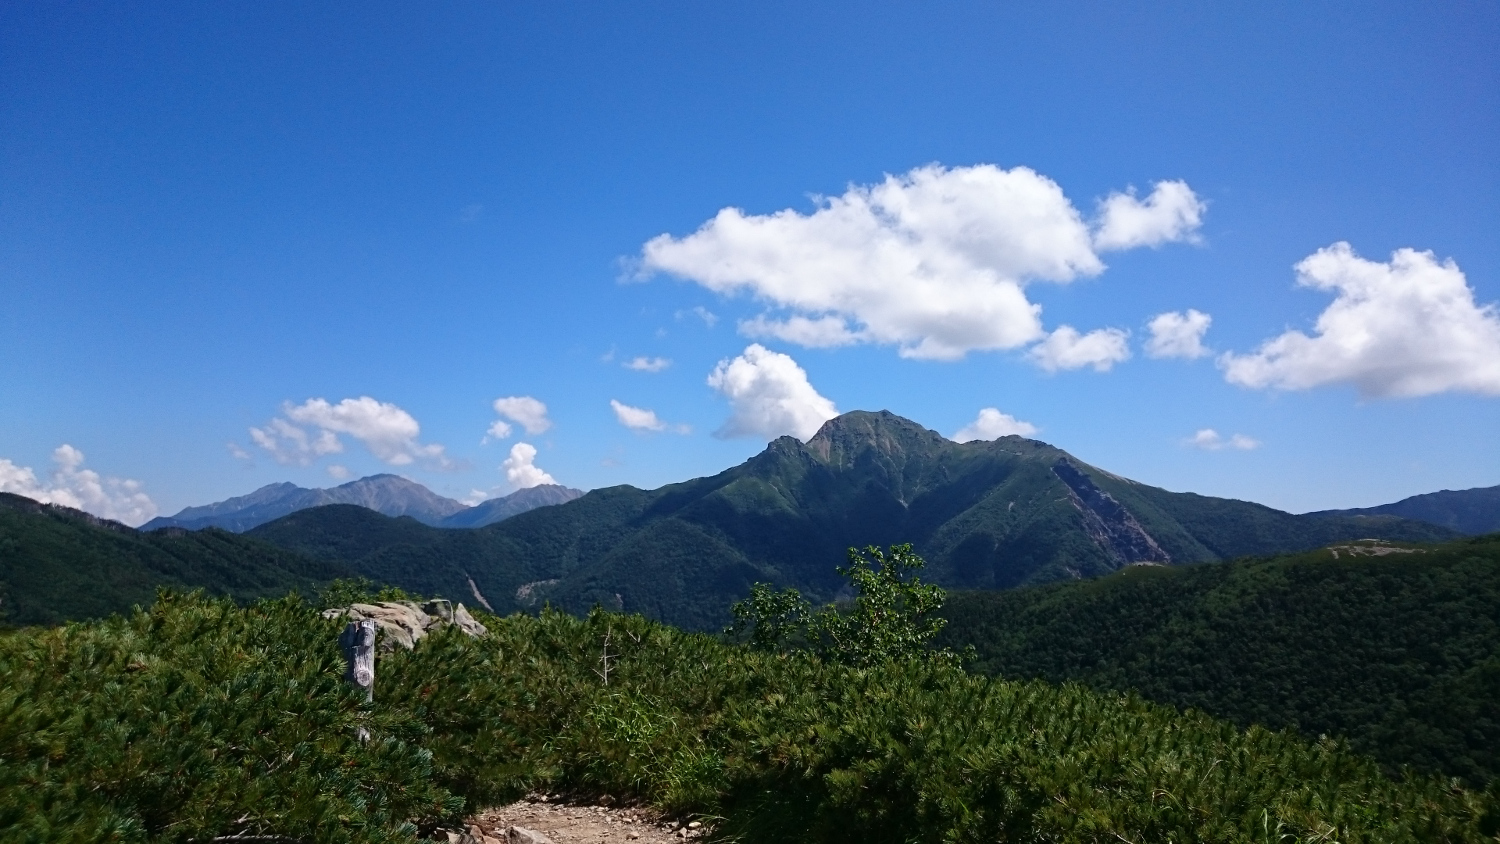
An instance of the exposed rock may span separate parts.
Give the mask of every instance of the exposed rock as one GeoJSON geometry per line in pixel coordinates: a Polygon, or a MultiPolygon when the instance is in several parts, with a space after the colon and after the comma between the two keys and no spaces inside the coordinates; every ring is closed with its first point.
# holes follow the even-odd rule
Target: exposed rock
{"type": "Polygon", "coordinates": [[[504,844],[555,844],[549,837],[539,832],[524,827],[510,826],[505,829],[504,844]]]}
{"type": "Polygon", "coordinates": [[[355,621],[368,619],[375,622],[380,632],[379,649],[388,653],[399,646],[410,650],[422,638],[434,629],[446,625],[456,626],[469,635],[477,637],[487,635],[487,629],[473,617],[461,603],[455,605],[450,601],[439,599],[420,604],[409,602],[356,603],[348,607],[325,610],[323,616],[331,619],[344,618],[355,621]]]}
{"type": "Polygon", "coordinates": [[[1071,502],[1082,514],[1085,531],[1095,543],[1119,564],[1146,562],[1170,563],[1170,556],[1143,527],[1131,512],[1115,498],[1097,486],[1089,476],[1065,459],[1053,465],[1053,472],[1069,489],[1071,502]]]}

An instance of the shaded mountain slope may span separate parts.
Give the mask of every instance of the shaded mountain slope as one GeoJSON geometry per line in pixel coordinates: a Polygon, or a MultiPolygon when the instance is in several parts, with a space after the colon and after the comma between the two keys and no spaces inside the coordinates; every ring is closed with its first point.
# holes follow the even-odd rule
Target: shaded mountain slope
{"type": "Polygon", "coordinates": [[[1500,538],[1499,534],[1400,552],[1387,545],[1360,543],[1289,556],[1183,569],[1137,567],[1100,580],[994,592],[955,592],[944,612],[951,622],[938,639],[944,647],[976,646],[978,670],[1008,678],[1079,682],[1099,690],[1134,690],[1155,701],[1201,710],[1244,726],[1254,724],[1350,738],[1355,748],[1391,766],[1410,765],[1483,784],[1500,774],[1500,538]]]}
{"type": "Polygon", "coordinates": [[[1317,516],[1374,516],[1397,517],[1420,520],[1445,527],[1463,534],[1473,535],[1500,532],[1500,486],[1455,491],[1448,490],[1413,496],[1394,503],[1367,508],[1325,511],[1309,514],[1317,516]]]}
{"type": "Polygon", "coordinates": [[[997,588],[1102,575],[1132,563],[1180,564],[1212,561],[1267,550],[1302,550],[1337,540],[1370,537],[1439,541],[1453,532],[1420,522],[1297,516],[1242,502],[1172,493],[1128,481],[1082,463],[1050,445],[1017,437],[961,444],[887,412],[852,412],[831,420],[807,443],[783,436],[747,462],[715,475],[647,491],[625,486],[596,490],[570,503],[534,510],[471,532],[422,531],[415,523],[402,526],[400,543],[386,542],[373,520],[326,507],[257,528],[253,535],[306,553],[327,554],[379,580],[451,595],[467,594],[471,579],[499,612],[547,601],[578,611],[596,602],[699,629],[719,627],[727,618],[727,607],[759,579],[794,585],[819,599],[831,599],[841,584],[834,570],[850,546],[912,542],[929,562],[931,579],[947,586],[997,588]]]}
{"type": "Polygon", "coordinates": [[[197,588],[243,600],[279,595],[295,588],[309,595],[334,578],[352,576],[353,572],[339,563],[311,558],[270,544],[217,529],[191,532],[175,529],[146,533],[66,507],[42,504],[18,495],[0,494],[0,618],[15,625],[43,625],[104,616],[152,603],[158,586],[197,588]]]}
{"type": "Polygon", "coordinates": [[[482,527],[539,507],[565,503],[583,495],[583,491],[554,484],[544,484],[519,490],[502,497],[490,499],[446,517],[439,522],[437,526],[451,528],[473,528],[482,527]]]}

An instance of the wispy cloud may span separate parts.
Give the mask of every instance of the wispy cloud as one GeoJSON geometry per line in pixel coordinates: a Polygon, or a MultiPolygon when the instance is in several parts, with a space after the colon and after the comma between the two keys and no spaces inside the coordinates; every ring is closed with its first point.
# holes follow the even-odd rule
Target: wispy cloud
{"type": "Polygon", "coordinates": [[[1209,428],[1199,429],[1192,437],[1184,440],[1184,445],[1204,450],[1216,451],[1224,449],[1241,450],[1252,450],[1261,447],[1261,442],[1245,435],[1236,433],[1226,439],[1213,429],[1209,428]]]}
{"type": "Polygon", "coordinates": [[[631,406],[611,398],[610,404],[618,422],[628,429],[639,432],[659,432],[671,430],[679,433],[686,434],[691,432],[691,427],[687,425],[671,425],[661,420],[653,410],[631,406]]]}
{"type": "Polygon", "coordinates": [[[624,367],[632,370],[653,373],[662,371],[671,366],[672,360],[661,357],[652,357],[638,356],[621,364],[624,367]]]}

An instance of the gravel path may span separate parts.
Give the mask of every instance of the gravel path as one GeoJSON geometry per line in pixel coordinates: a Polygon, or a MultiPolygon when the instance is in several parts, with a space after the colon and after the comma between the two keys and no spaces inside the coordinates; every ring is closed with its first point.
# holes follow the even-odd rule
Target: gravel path
{"type": "Polygon", "coordinates": [[[522,801],[486,811],[469,820],[486,836],[504,842],[506,828],[513,825],[543,833],[557,844],[598,844],[604,842],[623,844],[675,844],[699,838],[703,830],[697,826],[682,826],[681,822],[663,818],[652,810],[636,807],[613,807],[602,805],[576,805],[535,796],[522,801]]]}

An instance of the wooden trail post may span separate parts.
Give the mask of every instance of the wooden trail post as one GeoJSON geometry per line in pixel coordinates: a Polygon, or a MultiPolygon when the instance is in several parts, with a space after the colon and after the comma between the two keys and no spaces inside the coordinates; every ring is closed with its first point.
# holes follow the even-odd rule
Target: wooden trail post
{"type": "MultiPolygon", "coordinates": [[[[365,691],[366,701],[373,701],[373,687],[375,676],[375,657],[376,623],[372,620],[367,619],[348,623],[338,639],[346,660],[345,680],[365,691]]],[[[359,740],[368,741],[369,733],[364,727],[359,727],[359,740]]]]}

